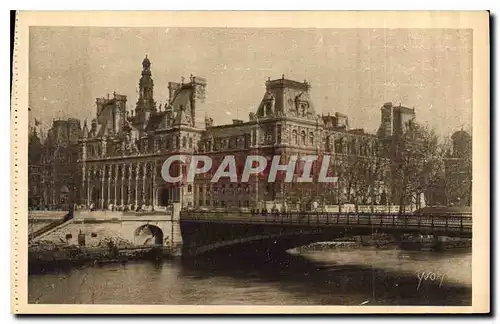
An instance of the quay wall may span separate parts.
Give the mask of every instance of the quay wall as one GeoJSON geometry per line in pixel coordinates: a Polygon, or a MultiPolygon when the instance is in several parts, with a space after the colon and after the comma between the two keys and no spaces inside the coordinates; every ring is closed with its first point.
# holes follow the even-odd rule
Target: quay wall
{"type": "Polygon", "coordinates": [[[147,244],[155,244],[156,235],[161,237],[163,245],[173,247],[182,245],[182,240],[179,221],[180,213],[180,205],[175,205],[169,211],[155,212],[129,212],[107,211],[75,211],[74,218],[68,221],[60,226],[33,239],[33,244],[38,245],[80,246],[93,247],[102,246],[111,241],[116,244],[128,246],[141,246],[147,244]],[[150,227],[154,227],[154,230],[143,230],[150,227]],[[162,230],[159,235],[157,229],[162,230]]]}

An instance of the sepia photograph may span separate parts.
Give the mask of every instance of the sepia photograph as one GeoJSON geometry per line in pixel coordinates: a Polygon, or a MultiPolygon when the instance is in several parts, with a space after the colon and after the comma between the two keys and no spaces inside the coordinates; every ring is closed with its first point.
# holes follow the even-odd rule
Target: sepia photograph
{"type": "MultiPolygon", "coordinates": [[[[74,25],[57,13],[20,12],[17,19],[22,36],[18,50],[24,99],[14,101],[22,123],[16,136],[24,138],[17,159],[24,175],[14,181],[22,196],[14,222],[22,227],[14,238],[22,248],[17,257],[23,265],[24,305],[33,312],[55,310],[64,304],[67,312],[96,312],[77,307],[89,305],[173,306],[153,311],[175,313],[176,307],[213,306],[224,312],[224,306],[274,306],[274,312],[300,313],[303,306],[351,306],[354,312],[388,312],[393,307],[425,306],[424,312],[471,312],[489,309],[489,49],[488,12],[414,13],[417,23],[406,23],[409,13],[374,13],[370,23],[353,25],[348,17],[364,13],[323,13],[323,19],[315,19],[314,13],[268,12],[239,13],[229,19],[227,13],[158,12],[145,20],[130,13],[116,13],[117,22],[88,24],[87,15],[73,12],[74,25]],[[268,16],[277,22],[258,26],[254,18],[268,16]],[[321,25],[329,17],[338,17],[337,23],[321,25]],[[123,24],[128,14],[131,24],[123,24]]],[[[336,314],[335,307],[318,310],[336,314]]]]}

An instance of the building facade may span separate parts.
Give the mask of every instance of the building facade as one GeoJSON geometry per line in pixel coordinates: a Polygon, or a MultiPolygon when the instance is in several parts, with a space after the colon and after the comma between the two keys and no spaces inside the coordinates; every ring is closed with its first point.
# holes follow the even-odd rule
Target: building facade
{"type": "Polygon", "coordinates": [[[464,207],[465,206],[471,206],[472,194],[472,137],[466,132],[461,130],[456,132],[451,136],[452,144],[452,148],[445,160],[445,185],[447,205],[464,207]]]}
{"type": "Polygon", "coordinates": [[[81,168],[79,164],[79,146],[78,142],[81,136],[82,129],[79,120],[72,118],[66,120],[55,120],[47,133],[46,139],[42,140],[36,127],[30,129],[28,155],[28,195],[29,199],[28,206],[32,209],[59,209],[68,210],[70,204],[80,201],[79,192],[81,192],[80,186],[79,175],[81,168]]]}
{"type": "MultiPolygon", "coordinates": [[[[307,81],[299,82],[282,77],[275,80],[267,79],[261,103],[250,115],[248,121],[236,120],[226,125],[214,125],[213,119],[206,115],[202,123],[198,123],[205,99],[206,79],[192,75],[187,83],[168,82],[169,98],[163,107],[155,102],[150,59],[143,59],[139,88],[139,97],[134,110],[127,111],[127,96],[115,93],[112,97],[96,99],[96,116],[89,125],[85,121],[79,142],[80,154],[80,195],[82,205],[100,208],[137,209],[160,209],[175,201],[181,201],[184,208],[262,208],[262,202],[272,202],[305,208],[314,200],[321,204],[330,205],[350,203],[389,204],[391,197],[384,179],[388,168],[379,160],[381,139],[388,142],[403,131],[406,121],[416,116],[414,110],[388,103],[381,108],[382,124],[378,134],[367,134],[361,129],[350,129],[348,117],[339,113],[318,116],[310,96],[311,86],[307,81]],[[339,180],[336,184],[284,182],[280,177],[275,183],[268,182],[265,174],[254,175],[245,183],[231,183],[227,177],[213,184],[210,180],[215,170],[196,176],[192,183],[168,184],[161,176],[162,165],[170,155],[209,155],[215,167],[228,155],[234,155],[237,166],[243,166],[247,155],[263,155],[269,160],[280,154],[284,164],[291,155],[304,155],[330,156],[331,172],[328,176],[337,176],[339,180]],[[360,184],[353,185],[352,171],[344,166],[354,160],[358,167],[373,169],[373,174],[365,174],[364,194],[360,192],[360,184]]],[[[173,174],[186,173],[187,165],[175,164],[172,170],[173,174]]],[[[298,167],[294,176],[299,177],[302,171],[298,167]]],[[[319,171],[315,165],[313,173],[319,171]]]]}

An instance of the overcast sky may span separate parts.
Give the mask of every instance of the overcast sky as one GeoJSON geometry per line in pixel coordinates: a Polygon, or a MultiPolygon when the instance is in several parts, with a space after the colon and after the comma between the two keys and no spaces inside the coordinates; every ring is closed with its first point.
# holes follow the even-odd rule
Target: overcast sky
{"type": "Polygon", "coordinates": [[[196,28],[126,28],[30,27],[30,97],[31,117],[40,120],[46,129],[53,119],[73,117],[90,121],[96,114],[95,99],[116,91],[128,96],[127,109],[134,109],[138,96],[137,91],[143,57],[147,54],[151,61],[155,100],[163,105],[168,98],[168,81],[181,81],[183,76],[188,80],[190,74],[206,78],[208,82],[205,109],[197,114],[203,117],[206,111],[217,124],[229,123],[234,118],[248,119],[248,113],[256,111],[264,92],[266,80],[280,78],[283,73],[286,78],[302,81],[307,80],[312,86],[311,92],[317,113],[333,113],[337,111],[349,115],[350,126],[375,132],[380,123],[380,106],[388,101],[410,107],[415,107],[418,121],[429,124],[444,137],[461,128],[470,131],[472,114],[472,32],[467,30],[423,29],[251,29],[196,28]]]}

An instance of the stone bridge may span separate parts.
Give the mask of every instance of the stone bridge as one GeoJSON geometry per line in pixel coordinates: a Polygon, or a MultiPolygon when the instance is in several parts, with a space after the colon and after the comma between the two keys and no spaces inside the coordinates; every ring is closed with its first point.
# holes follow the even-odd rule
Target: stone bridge
{"type": "Polygon", "coordinates": [[[359,235],[368,235],[376,232],[399,235],[404,234],[418,234],[440,236],[472,238],[472,218],[470,214],[400,214],[338,213],[277,213],[255,214],[246,212],[215,212],[182,210],[180,220],[183,243],[183,254],[196,255],[221,248],[237,246],[240,248],[251,247],[251,248],[283,251],[295,247],[321,241],[330,241],[336,238],[359,235]]]}
{"type": "MultiPolygon", "coordinates": [[[[267,251],[285,251],[291,248],[321,241],[330,241],[337,238],[360,235],[368,235],[376,232],[400,235],[405,233],[468,238],[472,238],[472,218],[470,214],[426,214],[340,213],[277,213],[255,214],[247,212],[215,212],[188,210],[181,211],[178,203],[169,210],[152,212],[74,211],[74,217],[32,239],[31,243],[96,246],[108,240],[112,240],[118,244],[122,243],[141,246],[148,245],[166,245],[176,248],[183,246],[183,255],[197,255],[222,248],[236,248],[238,252],[247,249],[257,249],[267,251]]],[[[54,218],[58,221],[60,215],[54,218]]]]}

